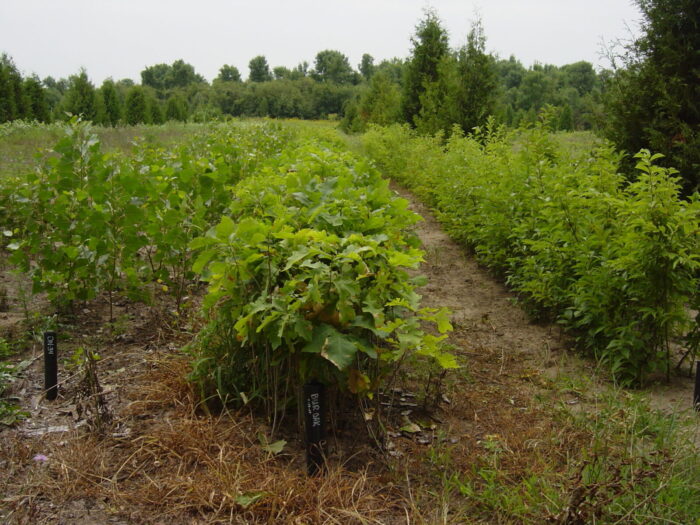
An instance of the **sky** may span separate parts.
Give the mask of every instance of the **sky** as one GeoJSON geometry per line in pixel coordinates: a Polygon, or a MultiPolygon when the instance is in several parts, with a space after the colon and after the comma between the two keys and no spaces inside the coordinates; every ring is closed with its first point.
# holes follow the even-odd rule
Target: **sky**
{"type": "Polygon", "coordinates": [[[147,66],[183,59],[208,80],[215,78],[222,64],[235,65],[246,79],[250,58],[263,54],[271,66],[293,67],[305,60],[313,66],[314,57],[320,50],[335,49],[348,56],[352,65],[356,68],[365,52],[371,54],[377,62],[391,57],[407,58],[411,51],[411,37],[426,7],[434,7],[448,32],[451,45],[457,47],[464,44],[472,22],[480,16],[487,40],[487,50],[503,58],[513,55],[527,67],[536,62],[561,65],[587,59],[599,68],[609,65],[602,55],[603,45],[618,40],[628,40],[637,30],[641,14],[632,0],[431,0],[176,0],[0,0],[0,51],[9,54],[24,75],[67,77],[84,67],[92,81],[99,84],[106,78],[140,80],[140,72],[147,66]]]}

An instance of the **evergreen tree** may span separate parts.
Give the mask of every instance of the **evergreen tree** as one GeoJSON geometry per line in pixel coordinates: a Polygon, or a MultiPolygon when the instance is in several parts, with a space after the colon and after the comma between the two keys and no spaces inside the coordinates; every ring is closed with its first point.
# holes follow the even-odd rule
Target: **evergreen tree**
{"type": "Polygon", "coordinates": [[[572,131],[574,128],[574,124],[573,113],[570,105],[566,103],[560,111],[557,128],[561,131],[572,131]]]}
{"type": "Polygon", "coordinates": [[[152,92],[146,95],[146,117],[145,122],[149,124],[159,125],[165,123],[165,113],[160,102],[152,92]]]}
{"type": "Polygon", "coordinates": [[[114,81],[111,79],[106,79],[101,86],[100,91],[103,103],[104,113],[104,125],[109,126],[117,126],[122,117],[122,104],[118,94],[114,81]]]}
{"type": "Polygon", "coordinates": [[[700,61],[700,8],[697,0],[635,0],[643,15],[642,36],[628,47],[623,69],[618,70],[608,86],[606,98],[607,120],[606,135],[621,148],[632,153],[646,147],[667,157],[662,162],[678,169],[685,182],[685,191],[689,193],[700,188],[700,61]]]}
{"type": "Polygon", "coordinates": [[[15,98],[15,92],[11,78],[12,64],[11,59],[6,55],[0,56],[0,123],[15,120],[17,113],[15,98]]]}
{"type": "Polygon", "coordinates": [[[414,120],[421,112],[421,97],[424,93],[428,84],[438,81],[438,69],[442,60],[449,52],[448,36],[435,11],[427,10],[423,19],[417,25],[415,35],[411,39],[413,47],[411,58],[406,67],[403,89],[402,111],[404,119],[411,125],[416,125],[414,120]]]}
{"type": "Polygon", "coordinates": [[[165,117],[167,121],[185,121],[187,118],[187,114],[186,105],[181,96],[176,94],[169,97],[166,104],[165,117]]]}
{"type": "Polygon", "coordinates": [[[50,122],[50,113],[45,91],[41,84],[41,81],[36,77],[28,77],[24,82],[23,90],[27,99],[28,117],[41,122],[50,122]]]}
{"type": "Polygon", "coordinates": [[[347,132],[361,132],[367,129],[368,124],[374,124],[386,126],[399,121],[401,117],[401,93],[399,87],[393,82],[388,74],[383,72],[378,72],[372,76],[367,90],[358,99],[347,104],[344,117],[340,125],[347,132]]]}
{"type": "Polygon", "coordinates": [[[89,80],[85,70],[81,69],[80,74],[69,77],[69,86],[64,96],[63,103],[63,108],[65,112],[75,115],[79,115],[86,120],[95,120],[96,113],[95,87],[89,80]]]}
{"type": "Polygon", "coordinates": [[[456,57],[448,54],[441,59],[437,69],[437,78],[433,81],[424,83],[424,89],[419,98],[420,104],[419,114],[414,117],[414,124],[420,134],[431,135],[442,132],[445,137],[450,134],[454,124],[460,121],[460,108],[458,98],[458,94],[460,90],[460,82],[456,57]]]}
{"type": "Polygon", "coordinates": [[[494,58],[486,53],[485,46],[486,40],[481,22],[477,20],[473,25],[469,33],[466,46],[459,50],[456,64],[458,81],[456,85],[456,91],[451,98],[455,107],[456,121],[465,133],[471,132],[473,128],[484,125],[488,117],[494,113],[497,95],[497,78],[494,58]]]}
{"type": "Polygon", "coordinates": [[[401,94],[397,85],[391,81],[390,77],[385,73],[380,72],[373,75],[370,81],[369,88],[360,100],[359,109],[360,116],[365,123],[386,126],[396,122],[400,119],[401,111],[401,94]]]}
{"type": "Polygon", "coordinates": [[[147,112],[147,105],[145,92],[143,87],[139,86],[133,86],[128,91],[125,104],[125,119],[127,124],[134,125],[147,122],[148,117],[147,112]]]}

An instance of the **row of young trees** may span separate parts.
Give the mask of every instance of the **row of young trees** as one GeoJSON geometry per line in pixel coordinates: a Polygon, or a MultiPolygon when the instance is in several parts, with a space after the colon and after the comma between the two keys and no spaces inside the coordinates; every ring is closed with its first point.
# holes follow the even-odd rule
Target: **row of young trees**
{"type": "Polygon", "coordinates": [[[50,120],[50,114],[44,87],[39,79],[34,76],[23,78],[11,58],[4,53],[0,58],[0,123],[20,119],[46,122],[50,120]]]}

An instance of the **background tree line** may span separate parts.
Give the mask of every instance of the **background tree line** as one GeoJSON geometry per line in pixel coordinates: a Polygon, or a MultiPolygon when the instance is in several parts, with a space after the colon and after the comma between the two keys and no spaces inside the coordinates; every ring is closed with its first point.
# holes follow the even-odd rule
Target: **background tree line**
{"type": "MultiPolygon", "coordinates": [[[[413,65],[414,57],[407,60],[395,58],[377,63],[371,55],[365,54],[355,69],[345,55],[335,49],[318,52],[312,67],[306,61],[291,69],[283,66],[271,67],[263,55],[250,60],[248,77],[245,81],[236,66],[223,64],[216,78],[209,84],[191,65],[181,60],[168,64],[156,64],[143,69],[139,85],[130,79],[107,79],[97,87],[84,69],[66,79],[23,77],[9,56],[3,55],[0,65],[0,122],[22,119],[46,122],[65,119],[67,114],[78,114],[101,125],[159,124],[168,121],[200,121],[231,116],[315,119],[333,117],[343,118],[347,130],[361,131],[370,123],[414,122],[413,112],[423,97],[421,128],[428,132],[450,125],[437,123],[461,118],[467,131],[469,117],[460,115],[471,108],[477,114],[495,113],[499,121],[511,125],[534,119],[541,105],[569,106],[562,121],[562,129],[594,128],[595,101],[593,97],[600,85],[599,76],[590,64],[584,62],[562,67],[536,65],[528,69],[514,58],[498,60],[484,51],[485,39],[480,28],[471,32],[469,43],[464,49],[450,52],[442,28],[444,44],[435,64],[441,75],[430,76],[432,84],[427,94],[419,91],[425,74],[413,65]],[[478,79],[486,71],[490,79],[477,94],[478,79]],[[427,109],[431,105],[442,108],[441,116],[431,115],[427,109]],[[444,105],[442,98],[447,95],[460,109],[444,105]],[[451,90],[464,86],[461,98],[451,90]],[[474,59],[487,63],[474,68],[474,59]],[[543,86],[547,89],[541,93],[536,90],[543,86]]],[[[439,21],[432,13],[424,23],[427,31],[439,21]]],[[[429,62],[437,57],[425,56],[429,62]]]]}
{"type": "Polygon", "coordinates": [[[560,130],[595,130],[613,141],[621,149],[633,153],[644,147],[666,155],[665,164],[680,169],[688,193],[698,188],[700,178],[700,20],[697,0],[635,0],[643,15],[642,34],[613,58],[611,69],[598,72],[586,61],[560,66],[537,63],[527,68],[513,56],[503,60],[487,52],[485,31],[478,20],[472,25],[464,47],[451,49],[448,35],[435,11],[427,10],[411,38],[411,55],[406,59],[395,58],[378,63],[367,53],[355,69],[346,55],[333,49],[318,52],[312,67],[305,61],[290,69],[283,66],[271,67],[263,55],[251,58],[246,81],[235,66],[225,64],[210,84],[184,60],[150,66],[141,71],[140,85],[129,79],[106,80],[97,88],[83,69],[67,79],[23,77],[9,56],[0,56],[0,123],[20,119],[49,122],[73,113],[107,126],[172,121],[201,121],[232,116],[315,119],[339,117],[346,131],[362,132],[371,124],[407,123],[423,133],[451,133],[455,125],[467,134],[491,117],[498,123],[513,126],[534,122],[544,106],[554,118],[553,127],[560,130]]]}

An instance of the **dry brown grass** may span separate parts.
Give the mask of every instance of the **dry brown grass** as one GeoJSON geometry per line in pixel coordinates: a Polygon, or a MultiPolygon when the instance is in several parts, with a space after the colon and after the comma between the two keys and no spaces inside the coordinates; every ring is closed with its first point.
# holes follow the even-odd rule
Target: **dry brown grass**
{"type": "MultiPolygon", "coordinates": [[[[63,445],[42,443],[42,450],[53,449],[48,463],[17,469],[7,477],[21,479],[6,502],[16,523],[39,522],[54,515],[45,503],[60,507],[78,499],[100,501],[111,515],[128,519],[130,523],[233,523],[348,524],[392,523],[394,516],[403,516],[410,504],[397,486],[368,471],[350,472],[341,465],[330,465],[325,475],[311,478],[306,475],[300,445],[289,444],[290,453],[274,455],[264,450],[256,436],[266,428],[248,414],[226,412],[216,416],[201,415],[197,409],[197,397],[184,377],[188,366],[183,359],[170,358],[158,361],[148,376],[136,379],[129,395],[132,400],[120,414],[120,429],[130,429],[129,435],[111,434],[104,438],[78,431],[61,438],[63,445]]],[[[38,449],[35,444],[14,440],[12,445],[2,447],[2,455],[16,465],[28,465],[38,449]]]]}

